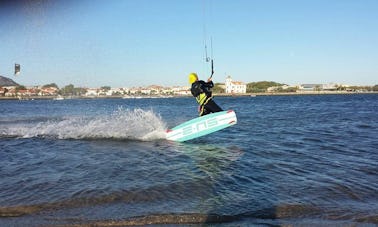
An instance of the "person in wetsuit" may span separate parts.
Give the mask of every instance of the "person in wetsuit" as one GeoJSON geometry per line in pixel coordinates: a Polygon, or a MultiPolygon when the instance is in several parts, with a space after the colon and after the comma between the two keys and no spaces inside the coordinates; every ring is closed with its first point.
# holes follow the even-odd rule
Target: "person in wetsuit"
{"type": "Polygon", "coordinates": [[[211,113],[223,111],[214,101],[212,95],[211,88],[215,87],[210,77],[206,83],[202,80],[198,80],[198,77],[196,73],[192,73],[190,74],[189,75],[189,82],[191,85],[191,91],[192,95],[196,98],[196,100],[199,105],[199,115],[202,116],[211,113]]]}

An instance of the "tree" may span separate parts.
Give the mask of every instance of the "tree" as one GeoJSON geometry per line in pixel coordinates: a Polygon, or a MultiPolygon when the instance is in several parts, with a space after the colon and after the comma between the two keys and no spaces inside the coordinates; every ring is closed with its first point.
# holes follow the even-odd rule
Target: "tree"
{"type": "Polygon", "coordinates": [[[3,89],[3,95],[1,96],[5,96],[5,95],[9,90],[6,88],[4,88],[0,87],[1,88],[3,89]]]}
{"type": "Polygon", "coordinates": [[[110,86],[102,86],[101,89],[102,91],[106,92],[112,89],[111,88],[110,86]]]}
{"type": "Polygon", "coordinates": [[[60,88],[54,83],[50,83],[50,84],[43,85],[42,88],[45,88],[54,87],[58,89],[60,88]]]}
{"type": "Polygon", "coordinates": [[[224,87],[225,85],[221,83],[215,83],[213,88],[213,92],[216,93],[224,93],[225,91],[225,87],[224,87]]]}
{"type": "Polygon", "coordinates": [[[63,96],[64,95],[74,95],[74,85],[70,84],[66,86],[60,90],[63,96]]]}
{"type": "Polygon", "coordinates": [[[298,88],[296,87],[290,87],[284,90],[286,92],[297,92],[298,88]]]}
{"type": "Polygon", "coordinates": [[[247,84],[247,92],[250,93],[255,93],[266,92],[267,88],[272,87],[285,85],[276,82],[270,81],[261,81],[259,82],[252,82],[247,84]]]}
{"type": "Polygon", "coordinates": [[[79,96],[85,94],[87,91],[87,89],[79,87],[77,88],[74,87],[74,85],[70,84],[66,86],[61,89],[60,89],[58,93],[61,95],[69,96],[72,95],[79,96]]]}
{"type": "Polygon", "coordinates": [[[26,87],[22,85],[19,85],[18,87],[17,85],[15,89],[17,93],[19,91],[22,90],[26,90],[26,87]]]}
{"type": "Polygon", "coordinates": [[[79,87],[78,88],[74,88],[74,95],[80,96],[81,95],[85,94],[87,91],[87,89],[79,87]]]}

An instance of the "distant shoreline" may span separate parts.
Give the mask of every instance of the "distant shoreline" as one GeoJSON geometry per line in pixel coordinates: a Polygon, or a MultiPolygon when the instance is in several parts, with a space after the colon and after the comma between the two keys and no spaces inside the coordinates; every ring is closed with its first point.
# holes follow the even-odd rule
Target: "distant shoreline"
{"type": "MultiPolygon", "coordinates": [[[[310,91],[308,92],[275,92],[253,93],[235,94],[215,93],[212,95],[220,97],[245,97],[268,96],[278,96],[299,95],[340,95],[351,94],[349,95],[358,94],[378,94],[378,92],[374,91],[368,92],[358,92],[336,91],[310,91]]],[[[132,96],[127,98],[121,95],[116,95],[114,96],[64,96],[63,99],[105,99],[118,98],[122,99],[123,98],[127,99],[150,98],[173,98],[188,97],[192,97],[189,95],[184,95],[162,96],[151,96],[145,95],[133,97],[132,96]]],[[[21,97],[0,97],[0,100],[54,100],[59,96],[23,96],[21,97]]],[[[58,101],[60,100],[55,100],[58,101]]]]}
{"type": "Polygon", "coordinates": [[[235,94],[226,94],[222,93],[214,94],[214,96],[278,96],[297,95],[333,95],[338,94],[336,95],[351,94],[378,94],[378,92],[376,91],[362,92],[339,91],[307,91],[305,92],[271,92],[255,93],[235,94]]]}

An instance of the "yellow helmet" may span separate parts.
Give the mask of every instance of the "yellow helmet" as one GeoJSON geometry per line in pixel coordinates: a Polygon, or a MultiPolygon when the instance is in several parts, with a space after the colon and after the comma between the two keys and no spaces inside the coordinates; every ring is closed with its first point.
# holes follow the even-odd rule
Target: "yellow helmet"
{"type": "Polygon", "coordinates": [[[190,73],[189,76],[189,83],[191,84],[198,80],[198,77],[196,73],[190,73]]]}

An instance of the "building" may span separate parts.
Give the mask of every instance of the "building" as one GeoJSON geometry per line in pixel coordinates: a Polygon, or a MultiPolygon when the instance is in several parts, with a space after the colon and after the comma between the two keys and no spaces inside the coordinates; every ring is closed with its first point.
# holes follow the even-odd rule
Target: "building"
{"type": "Polygon", "coordinates": [[[86,89],[86,91],[85,96],[98,96],[98,93],[99,89],[95,88],[90,88],[86,89]]]}
{"type": "Polygon", "coordinates": [[[226,93],[246,93],[246,89],[247,87],[245,83],[238,81],[233,81],[230,75],[226,78],[225,87],[226,93]]]}
{"type": "Polygon", "coordinates": [[[299,88],[298,91],[305,92],[320,91],[322,88],[322,84],[302,84],[298,86],[300,87],[299,88]]]}
{"type": "Polygon", "coordinates": [[[171,89],[171,93],[175,94],[176,95],[191,95],[190,88],[189,86],[176,86],[172,88],[171,89]]]}
{"type": "Polygon", "coordinates": [[[322,86],[322,90],[327,91],[334,91],[338,90],[338,88],[343,86],[344,85],[339,85],[335,83],[330,83],[326,84],[323,84],[322,86]]]}
{"type": "Polygon", "coordinates": [[[308,91],[337,91],[340,87],[344,87],[346,88],[350,86],[346,85],[341,85],[334,83],[330,83],[326,84],[303,84],[299,85],[299,91],[303,92],[308,91]]]}
{"type": "Polygon", "coordinates": [[[56,87],[43,87],[45,88],[41,88],[39,91],[38,95],[41,96],[53,96],[57,95],[59,89],[56,87]]]}

